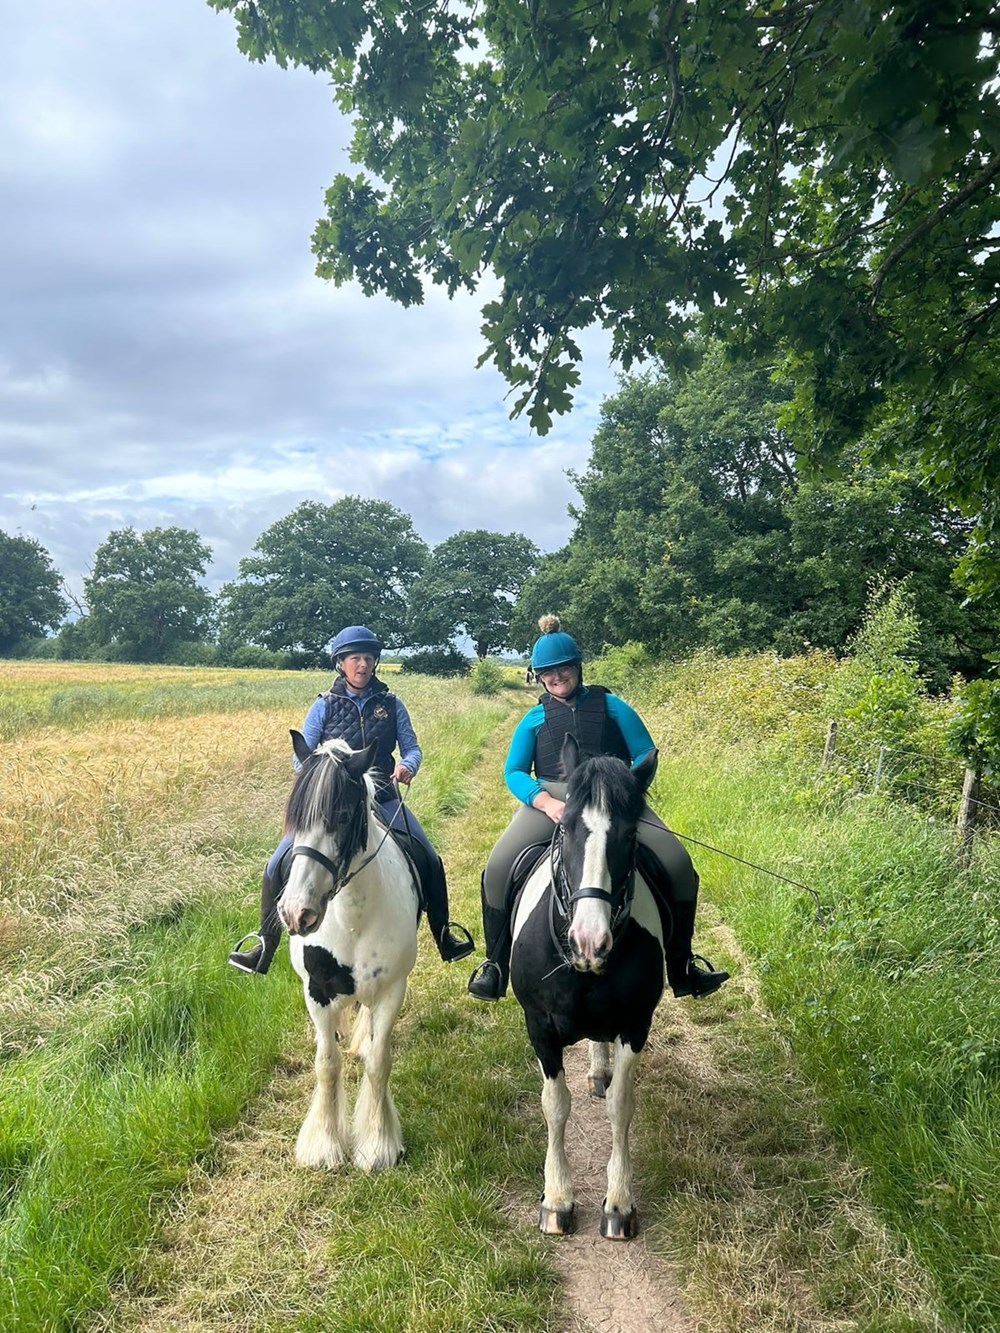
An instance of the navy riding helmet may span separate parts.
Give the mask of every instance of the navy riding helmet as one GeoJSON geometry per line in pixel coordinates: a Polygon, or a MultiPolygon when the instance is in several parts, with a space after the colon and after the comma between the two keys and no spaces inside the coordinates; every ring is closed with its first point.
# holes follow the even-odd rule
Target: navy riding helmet
{"type": "Polygon", "coordinates": [[[337,634],[331,646],[331,656],[334,666],[339,658],[352,652],[369,653],[375,657],[377,663],[383,650],[384,644],[370,629],[362,625],[347,626],[337,634]]]}

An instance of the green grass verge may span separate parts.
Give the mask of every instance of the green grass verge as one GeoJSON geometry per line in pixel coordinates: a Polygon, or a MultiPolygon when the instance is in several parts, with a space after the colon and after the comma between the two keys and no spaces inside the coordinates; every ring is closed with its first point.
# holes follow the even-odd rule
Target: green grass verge
{"type": "Polygon", "coordinates": [[[987,850],[972,871],[959,868],[951,828],[904,805],[827,788],[816,776],[816,758],[793,746],[732,741],[739,702],[727,697],[727,738],[720,742],[712,723],[713,682],[705,680],[696,734],[692,699],[669,699],[661,677],[649,706],[673,735],[676,748],[662,760],[657,783],[659,805],[673,828],[816,888],[824,902],[825,924],[819,924],[811,897],[799,890],[695,846],[692,850],[708,892],[754,962],[763,998],[792,1044],[798,1067],[814,1082],[823,1116],[866,1171],[866,1190],[893,1231],[907,1243],[936,1284],[942,1314],[951,1327],[973,1330],[1000,1328],[1000,991],[1000,922],[996,910],[997,861],[987,850]]]}

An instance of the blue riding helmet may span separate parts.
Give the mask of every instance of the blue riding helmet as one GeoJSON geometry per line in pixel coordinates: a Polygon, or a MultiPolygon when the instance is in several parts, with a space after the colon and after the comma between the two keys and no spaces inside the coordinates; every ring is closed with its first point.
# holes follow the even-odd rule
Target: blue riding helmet
{"type": "Polygon", "coordinates": [[[347,626],[337,634],[331,646],[331,655],[334,665],[339,658],[352,652],[369,653],[378,661],[384,646],[375,634],[364,625],[347,626]]]}
{"type": "Polygon", "coordinates": [[[557,616],[543,616],[539,621],[539,626],[543,631],[541,636],[534,644],[531,655],[531,667],[536,673],[560,666],[572,664],[582,665],[582,654],[575,640],[568,634],[560,631],[560,622],[557,616]]]}

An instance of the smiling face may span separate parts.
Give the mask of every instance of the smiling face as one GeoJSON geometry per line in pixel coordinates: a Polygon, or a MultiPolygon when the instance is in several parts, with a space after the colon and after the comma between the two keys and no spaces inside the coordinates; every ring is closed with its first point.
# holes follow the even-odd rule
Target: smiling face
{"type": "Polygon", "coordinates": [[[353,691],[361,693],[366,689],[372,678],[375,668],[375,658],[373,654],[364,652],[352,652],[339,658],[338,663],[348,685],[353,691]]]}
{"type": "Polygon", "coordinates": [[[538,679],[549,694],[558,699],[568,699],[576,692],[580,684],[580,669],[578,663],[567,663],[540,671],[536,673],[538,679]]]}

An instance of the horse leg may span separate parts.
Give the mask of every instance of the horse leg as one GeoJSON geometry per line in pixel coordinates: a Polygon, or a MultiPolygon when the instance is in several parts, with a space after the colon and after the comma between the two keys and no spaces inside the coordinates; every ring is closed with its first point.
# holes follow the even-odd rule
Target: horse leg
{"type": "Polygon", "coordinates": [[[354,1111],[354,1160],[356,1165],[368,1172],[395,1166],[403,1153],[401,1126],[388,1086],[392,1062],[391,1037],[393,1027],[401,1009],[406,991],[405,975],[385,991],[369,1009],[369,1037],[360,1052],[364,1067],[354,1111]]]}
{"type": "Polygon", "coordinates": [[[604,1042],[591,1041],[589,1045],[590,1063],[588,1074],[588,1086],[591,1097],[598,1099],[603,1099],[612,1080],[612,1070],[608,1043],[604,1042]]]}
{"type": "Polygon", "coordinates": [[[359,1004],[356,1008],[350,1042],[347,1049],[350,1056],[363,1059],[363,1052],[370,1037],[370,1013],[366,1006],[359,1004]]]}
{"type": "Polygon", "coordinates": [[[310,1108],[299,1132],[296,1145],[296,1160],[303,1166],[332,1169],[341,1166],[350,1154],[342,1075],[342,1064],[338,1041],[337,1023],[343,1004],[343,1000],[321,1005],[310,998],[307,985],[306,1002],[314,1024],[316,1041],[315,1070],[316,1083],[310,1108]]]}
{"type": "Polygon", "coordinates": [[[619,1040],[616,1044],[614,1077],[607,1100],[607,1110],[611,1128],[612,1148],[607,1171],[607,1194],[602,1206],[600,1235],[615,1240],[629,1240],[638,1233],[638,1223],[632,1188],[632,1170],[629,1146],[629,1133],[635,1107],[635,1081],[640,1054],[619,1040]]]}
{"type": "Polygon", "coordinates": [[[555,1076],[544,1076],[541,1103],[548,1130],[548,1143],[544,1168],[545,1184],[539,1212],[539,1229],[546,1234],[563,1235],[572,1233],[576,1226],[575,1205],[570,1167],[565,1150],[565,1127],[570,1113],[571,1097],[566,1081],[564,1069],[560,1067],[555,1076]]]}

